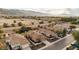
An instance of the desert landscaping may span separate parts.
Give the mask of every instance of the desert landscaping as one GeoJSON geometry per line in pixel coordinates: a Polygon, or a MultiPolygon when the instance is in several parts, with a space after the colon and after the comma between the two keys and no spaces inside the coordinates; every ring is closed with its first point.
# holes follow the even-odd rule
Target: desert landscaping
{"type": "Polygon", "coordinates": [[[46,17],[41,16],[43,17],[37,16],[38,17],[34,16],[24,17],[26,18],[18,17],[17,19],[17,16],[13,18],[13,15],[11,19],[11,16],[8,16],[8,19],[7,16],[2,17],[4,16],[0,17],[0,49],[15,50],[37,50],[42,48],[62,38],[69,34],[73,31],[73,29],[77,27],[77,25],[70,23],[75,21],[79,18],[78,17],[74,17],[72,21],[72,17],[51,17],[45,16],[46,17]]]}

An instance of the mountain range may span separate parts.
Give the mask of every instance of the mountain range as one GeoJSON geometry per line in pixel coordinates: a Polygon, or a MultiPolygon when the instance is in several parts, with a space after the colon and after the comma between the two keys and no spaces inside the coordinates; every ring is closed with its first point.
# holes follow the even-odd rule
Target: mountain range
{"type": "Polygon", "coordinates": [[[14,9],[1,9],[0,7],[0,15],[4,15],[17,16],[48,16],[48,14],[40,12],[30,10],[26,10],[14,9]]]}
{"type": "Polygon", "coordinates": [[[11,15],[16,16],[14,15],[19,16],[79,16],[79,8],[70,8],[56,9],[45,9],[47,8],[43,9],[45,8],[33,9],[4,9],[0,8],[0,15],[11,15]]]}

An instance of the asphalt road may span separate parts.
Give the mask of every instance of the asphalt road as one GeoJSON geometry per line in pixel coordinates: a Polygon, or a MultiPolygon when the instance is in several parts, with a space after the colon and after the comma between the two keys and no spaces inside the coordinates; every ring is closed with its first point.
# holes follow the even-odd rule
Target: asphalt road
{"type": "Polygon", "coordinates": [[[69,44],[75,40],[73,39],[72,35],[67,35],[67,36],[56,41],[38,50],[61,50],[69,44]]]}

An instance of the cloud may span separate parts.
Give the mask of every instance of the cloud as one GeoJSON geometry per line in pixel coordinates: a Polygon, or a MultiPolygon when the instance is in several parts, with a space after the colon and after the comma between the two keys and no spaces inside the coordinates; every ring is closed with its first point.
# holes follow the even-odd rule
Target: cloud
{"type": "Polygon", "coordinates": [[[79,7],[79,0],[0,0],[0,8],[19,8],[17,9],[24,8],[74,8],[79,7]]]}

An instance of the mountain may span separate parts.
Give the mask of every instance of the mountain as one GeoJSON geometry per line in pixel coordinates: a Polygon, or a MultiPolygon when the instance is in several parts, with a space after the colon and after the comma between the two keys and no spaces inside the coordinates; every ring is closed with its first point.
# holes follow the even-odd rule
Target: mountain
{"type": "Polygon", "coordinates": [[[1,9],[0,7],[0,15],[7,15],[20,16],[48,16],[49,14],[39,12],[30,10],[25,10],[13,9],[1,9]]]}
{"type": "Polygon", "coordinates": [[[23,16],[79,16],[79,8],[70,8],[56,9],[48,9],[44,8],[32,9],[33,8],[29,9],[22,9],[24,10],[18,9],[4,9],[0,8],[0,15],[10,15],[23,16]]]}
{"type": "MultiPolygon", "coordinates": [[[[44,13],[51,14],[53,16],[79,16],[79,8],[67,8],[55,9],[46,9],[42,8],[44,9],[38,9],[34,11],[36,11],[44,13]]],[[[33,8],[33,10],[34,10],[34,9],[33,8]]]]}

